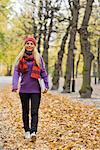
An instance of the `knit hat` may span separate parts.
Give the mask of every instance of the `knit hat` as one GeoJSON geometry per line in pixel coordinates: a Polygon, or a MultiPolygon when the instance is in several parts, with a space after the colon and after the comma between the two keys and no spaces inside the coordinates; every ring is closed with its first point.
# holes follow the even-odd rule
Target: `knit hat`
{"type": "Polygon", "coordinates": [[[32,41],[36,47],[36,39],[32,36],[27,36],[25,39],[25,45],[28,41],[32,41]]]}

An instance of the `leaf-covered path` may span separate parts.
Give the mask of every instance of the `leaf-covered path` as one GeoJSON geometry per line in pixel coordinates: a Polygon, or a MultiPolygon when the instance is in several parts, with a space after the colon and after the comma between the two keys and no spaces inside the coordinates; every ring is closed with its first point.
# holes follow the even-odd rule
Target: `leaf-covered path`
{"type": "Polygon", "coordinates": [[[100,128],[100,118],[99,113],[100,115],[100,110],[99,110],[92,106],[88,106],[83,104],[83,103],[76,101],[75,102],[71,100],[65,96],[58,95],[54,95],[50,93],[43,95],[42,96],[39,112],[39,117],[38,132],[36,141],[33,143],[25,139],[24,140],[23,134],[24,136],[24,131],[22,127],[21,109],[21,105],[19,97],[17,93],[13,93],[11,92],[11,88],[10,87],[0,91],[0,147],[4,150],[99,150],[100,146],[100,132],[99,134],[100,128]]]}

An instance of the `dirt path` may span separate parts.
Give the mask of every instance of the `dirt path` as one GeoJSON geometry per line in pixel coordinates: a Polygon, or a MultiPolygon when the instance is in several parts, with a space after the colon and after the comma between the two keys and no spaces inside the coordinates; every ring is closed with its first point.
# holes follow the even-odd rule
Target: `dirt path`
{"type": "MultiPolygon", "coordinates": [[[[79,91],[81,87],[82,83],[82,78],[81,77],[77,77],[79,78],[75,79],[75,92],[67,93],[61,95],[64,95],[70,98],[75,101],[76,100],[80,101],[86,104],[87,105],[93,105],[97,108],[100,109],[100,84],[95,84],[94,82],[94,78],[91,78],[91,85],[93,89],[92,95],[91,98],[85,98],[87,99],[80,98],[79,91]]],[[[63,77],[62,79],[61,77],[59,83],[59,87],[58,91],[52,91],[53,94],[56,94],[61,93],[64,81],[63,77]]]]}

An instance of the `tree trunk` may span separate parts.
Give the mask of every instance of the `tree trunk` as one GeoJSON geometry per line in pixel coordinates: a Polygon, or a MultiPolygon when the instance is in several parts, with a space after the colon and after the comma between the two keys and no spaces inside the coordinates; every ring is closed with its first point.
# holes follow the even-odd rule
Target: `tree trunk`
{"type": "Polygon", "coordinates": [[[79,92],[81,97],[84,98],[90,98],[92,93],[92,87],[90,86],[91,82],[91,76],[90,78],[91,70],[91,63],[93,59],[94,58],[92,53],[90,52],[88,53],[88,52],[84,54],[86,55],[87,54],[87,56],[84,56],[83,57],[84,64],[83,69],[83,81],[82,86],[79,92]]]}
{"type": "Polygon", "coordinates": [[[53,23],[54,16],[54,12],[55,11],[51,10],[51,15],[49,27],[48,31],[48,35],[47,32],[46,33],[47,29],[46,24],[45,25],[45,29],[46,31],[44,31],[44,49],[43,54],[42,54],[44,59],[47,72],[48,72],[48,55],[49,43],[52,31],[53,23]]]}
{"type": "Polygon", "coordinates": [[[70,90],[71,78],[72,65],[73,57],[72,59],[73,55],[73,51],[71,49],[68,53],[67,58],[66,70],[64,78],[65,80],[63,88],[63,93],[70,93],[70,90]]]}
{"type": "Polygon", "coordinates": [[[76,79],[78,75],[78,68],[80,60],[80,55],[81,55],[80,53],[77,61],[76,64],[76,79]]]}
{"type": "Polygon", "coordinates": [[[43,48],[44,46],[43,54],[42,55],[45,62],[46,71],[48,72],[48,51],[46,47],[47,47],[47,45],[46,41],[47,43],[46,38],[46,24],[45,26],[44,37],[44,41],[43,48]]]}
{"type": "Polygon", "coordinates": [[[61,66],[64,52],[65,48],[65,46],[68,35],[70,27],[70,23],[66,30],[66,32],[62,40],[61,47],[60,48],[60,52],[59,50],[58,55],[57,62],[55,63],[55,67],[52,81],[53,83],[52,91],[53,90],[57,90],[59,87],[59,81],[61,70],[61,66]]]}
{"type": "Polygon", "coordinates": [[[88,33],[87,29],[89,21],[91,14],[92,9],[92,5],[94,1],[95,0],[87,0],[86,8],[82,24],[80,29],[79,30],[80,35],[81,51],[82,52],[84,65],[83,66],[83,79],[82,86],[79,92],[81,97],[84,98],[90,98],[93,90],[92,91],[91,82],[91,65],[93,58],[94,60],[94,56],[90,51],[90,42],[88,40],[88,33]]]}
{"type": "Polygon", "coordinates": [[[97,84],[97,66],[95,60],[93,63],[93,71],[92,75],[94,79],[94,83],[97,84]]]}
{"type": "Polygon", "coordinates": [[[69,93],[70,91],[71,76],[71,72],[72,72],[74,77],[74,68],[72,68],[74,63],[73,60],[74,62],[74,55],[75,45],[75,41],[77,29],[78,18],[79,10],[79,0],[73,0],[73,7],[71,8],[72,16],[72,24],[71,26],[70,37],[68,49],[68,55],[66,61],[66,69],[65,78],[64,76],[65,80],[63,89],[63,93],[69,93]]]}
{"type": "Polygon", "coordinates": [[[39,7],[40,5],[38,13],[39,18],[40,22],[39,20],[39,25],[38,38],[38,52],[40,53],[41,40],[42,32],[42,16],[43,4],[42,0],[40,0],[40,4],[39,7]]]}
{"type": "Polygon", "coordinates": [[[8,66],[10,65],[7,65],[7,71],[6,76],[11,76],[12,69],[12,65],[8,66]]]}
{"type": "MultiPolygon", "coordinates": [[[[36,25],[36,21],[34,15],[35,14],[35,9],[34,9],[34,11],[33,11],[33,17],[32,17],[32,20],[33,20],[33,34],[35,38],[37,38],[37,25],[36,25]]],[[[32,0],[33,5],[35,5],[36,1],[32,0]]],[[[35,8],[35,7],[34,7],[35,8]]]]}
{"type": "Polygon", "coordinates": [[[97,58],[98,66],[98,83],[100,83],[100,39],[99,37],[98,44],[98,54],[97,58]]]}
{"type": "MultiPolygon", "coordinates": [[[[48,51],[46,49],[46,44],[47,30],[47,20],[49,16],[48,3],[48,1],[46,0],[45,3],[45,9],[44,20],[44,24],[43,37],[43,43],[44,41],[43,46],[43,54],[42,55],[44,59],[45,63],[46,70],[49,70],[48,69],[48,51]]],[[[49,71],[47,71],[47,72],[48,72],[49,71]]]]}

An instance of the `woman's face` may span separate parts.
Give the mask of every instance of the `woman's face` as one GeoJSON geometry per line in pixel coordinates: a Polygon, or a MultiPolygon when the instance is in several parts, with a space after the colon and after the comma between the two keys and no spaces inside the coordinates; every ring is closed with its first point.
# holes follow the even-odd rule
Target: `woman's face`
{"type": "Polygon", "coordinates": [[[28,41],[27,43],[26,41],[25,48],[27,51],[31,51],[34,50],[35,46],[33,42],[32,41],[28,41]]]}

